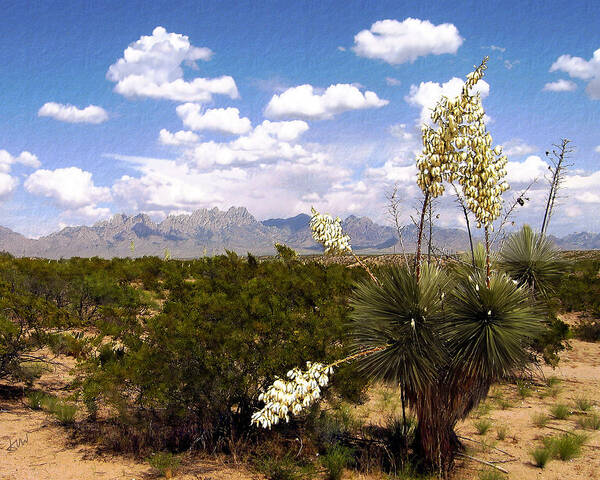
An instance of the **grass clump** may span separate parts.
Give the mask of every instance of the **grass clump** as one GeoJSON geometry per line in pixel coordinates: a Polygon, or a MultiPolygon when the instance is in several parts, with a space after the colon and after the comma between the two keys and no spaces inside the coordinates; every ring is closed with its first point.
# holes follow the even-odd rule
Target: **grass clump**
{"type": "Polygon", "coordinates": [[[535,466],[539,467],[539,468],[543,469],[548,462],[552,457],[552,453],[550,449],[546,447],[538,447],[531,452],[534,462],[535,466]]]}
{"type": "Polygon", "coordinates": [[[593,401],[590,399],[586,397],[580,396],[581,397],[577,397],[574,401],[574,405],[576,409],[586,412],[590,410],[593,405],[593,401]]]}
{"type": "Polygon", "coordinates": [[[546,437],[543,441],[545,446],[551,453],[553,457],[564,461],[573,459],[581,454],[581,448],[587,439],[587,435],[579,434],[564,434],[557,437],[546,437]]]}
{"type": "Polygon", "coordinates": [[[508,427],[505,425],[500,425],[496,427],[496,435],[497,439],[502,441],[506,438],[508,431],[508,427]]]}
{"type": "Polygon", "coordinates": [[[492,407],[490,403],[486,402],[481,402],[476,408],[474,411],[474,414],[477,418],[482,417],[488,414],[489,414],[492,409],[492,407]]]}
{"type": "Polygon", "coordinates": [[[532,415],[532,424],[538,428],[544,428],[550,419],[550,417],[546,414],[541,412],[537,412],[532,415]]]}
{"type": "Polygon", "coordinates": [[[52,409],[50,411],[59,421],[63,425],[69,425],[74,423],[77,410],[76,405],[62,401],[63,400],[58,400],[53,403],[52,409]]]}
{"type": "Polygon", "coordinates": [[[181,459],[176,455],[169,452],[157,452],[148,458],[148,463],[163,476],[166,478],[173,478],[175,474],[181,463],[181,459]]]}
{"type": "Polygon", "coordinates": [[[492,421],[490,419],[484,418],[474,422],[474,425],[479,435],[485,435],[492,425],[492,421]]]}
{"type": "Polygon", "coordinates": [[[600,430],[600,415],[596,414],[597,413],[593,413],[587,416],[582,416],[577,419],[577,423],[581,428],[593,430],[600,430]]]}
{"type": "Polygon", "coordinates": [[[562,381],[559,377],[553,376],[549,376],[551,377],[547,377],[546,382],[547,387],[552,387],[560,385],[560,384],[562,381]]]}
{"type": "Polygon", "coordinates": [[[563,420],[569,417],[571,412],[570,411],[568,406],[564,404],[557,404],[550,408],[551,413],[555,418],[559,420],[563,420]]]}
{"type": "Polygon", "coordinates": [[[523,401],[527,397],[531,396],[531,388],[528,382],[526,382],[520,379],[516,381],[517,391],[518,394],[523,401]]]}
{"type": "Polygon", "coordinates": [[[493,469],[488,469],[480,471],[478,476],[479,480],[504,480],[505,477],[503,475],[500,471],[493,469]]]}
{"type": "Polygon", "coordinates": [[[32,391],[27,394],[28,403],[30,407],[35,410],[42,410],[47,397],[49,396],[46,393],[38,391],[32,391]]]}
{"type": "Polygon", "coordinates": [[[337,444],[327,450],[327,453],[320,458],[321,463],[325,469],[326,473],[326,480],[341,480],[344,469],[353,464],[354,463],[353,450],[340,444],[337,444]]]}

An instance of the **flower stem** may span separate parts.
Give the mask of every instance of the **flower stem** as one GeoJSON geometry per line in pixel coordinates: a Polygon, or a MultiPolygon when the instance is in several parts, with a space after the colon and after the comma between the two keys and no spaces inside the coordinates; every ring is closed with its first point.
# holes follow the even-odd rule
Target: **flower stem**
{"type": "Polygon", "coordinates": [[[428,205],[429,199],[429,191],[426,191],[424,200],[423,201],[423,206],[419,226],[417,242],[417,249],[416,253],[415,264],[416,278],[418,283],[420,276],[421,250],[423,229],[426,211],[428,205]]]}
{"type": "Polygon", "coordinates": [[[377,285],[381,285],[380,284],[378,280],[371,271],[365,263],[361,261],[359,257],[352,251],[351,252],[351,253],[357,262],[362,266],[372,279],[377,285]]]}

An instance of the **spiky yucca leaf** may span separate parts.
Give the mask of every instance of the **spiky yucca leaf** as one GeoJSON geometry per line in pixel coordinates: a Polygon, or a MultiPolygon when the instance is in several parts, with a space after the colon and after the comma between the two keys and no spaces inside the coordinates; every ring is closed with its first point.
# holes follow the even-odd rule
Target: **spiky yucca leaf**
{"type": "Polygon", "coordinates": [[[453,369],[475,378],[487,379],[491,382],[509,375],[528,362],[530,358],[527,349],[527,342],[541,332],[543,316],[538,308],[532,301],[525,287],[516,285],[508,275],[495,273],[490,277],[490,288],[486,288],[486,279],[484,274],[477,274],[459,280],[450,299],[451,308],[442,332],[452,356],[453,369]]]}
{"type": "Polygon", "coordinates": [[[370,282],[364,282],[358,285],[351,301],[354,310],[352,316],[352,333],[356,350],[363,350],[388,345],[386,349],[360,359],[359,366],[369,377],[402,384],[412,392],[420,392],[433,382],[440,366],[447,360],[441,346],[439,335],[439,328],[442,322],[444,300],[443,295],[447,288],[448,278],[440,269],[430,265],[423,265],[419,283],[414,274],[405,268],[394,267],[380,274],[380,285],[370,282]]]}
{"type": "Polygon", "coordinates": [[[500,264],[503,270],[518,282],[536,290],[544,295],[550,292],[552,283],[559,278],[562,272],[562,265],[560,261],[559,252],[549,239],[534,232],[529,226],[525,225],[520,231],[511,235],[504,245],[500,253],[500,264]]]}

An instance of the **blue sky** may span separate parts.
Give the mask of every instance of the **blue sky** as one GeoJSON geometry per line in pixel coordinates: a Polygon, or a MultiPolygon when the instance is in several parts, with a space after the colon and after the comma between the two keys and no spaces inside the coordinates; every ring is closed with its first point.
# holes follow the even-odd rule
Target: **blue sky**
{"type": "MultiPolygon", "coordinates": [[[[565,136],[576,146],[562,201],[550,226],[551,232],[600,231],[600,222],[594,213],[600,204],[600,33],[600,4],[592,1],[572,2],[384,2],[217,2],[45,2],[37,8],[22,2],[5,2],[3,12],[3,40],[0,44],[0,224],[30,236],[44,235],[65,225],[90,224],[119,212],[146,212],[156,219],[205,207],[245,206],[259,219],[290,216],[309,211],[311,205],[335,215],[367,215],[380,222],[387,222],[385,194],[397,183],[403,202],[403,219],[407,222],[418,200],[413,164],[419,149],[419,125],[440,94],[455,94],[460,82],[485,55],[491,56],[482,93],[494,143],[503,145],[510,161],[507,201],[533,179],[539,177],[516,221],[540,224],[545,194],[545,151],[565,136]]],[[[439,201],[441,225],[460,225],[461,219],[450,196],[439,201]]]]}

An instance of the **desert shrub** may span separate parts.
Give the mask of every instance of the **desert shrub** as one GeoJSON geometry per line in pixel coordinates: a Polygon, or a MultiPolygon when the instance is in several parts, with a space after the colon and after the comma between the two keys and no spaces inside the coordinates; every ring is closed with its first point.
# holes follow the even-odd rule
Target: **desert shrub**
{"type": "Polygon", "coordinates": [[[581,411],[588,412],[594,404],[592,400],[586,397],[582,396],[579,396],[575,398],[574,403],[575,408],[581,411]]]}
{"type": "Polygon", "coordinates": [[[539,412],[532,415],[532,421],[533,425],[539,428],[545,427],[548,422],[550,418],[547,414],[540,412],[539,412]]]}
{"type": "Polygon", "coordinates": [[[502,473],[497,470],[488,468],[479,472],[478,476],[479,480],[500,480],[505,478],[502,473]]]}
{"type": "Polygon", "coordinates": [[[596,342],[600,341],[600,318],[584,317],[585,318],[580,318],[574,328],[573,327],[575,337],[581,340],[592,342],[596,342]]]}
{"type": "Polygon", "coordinates": [[[83,357],[87,350],[88,343],[85,339],[82,332],[78,332],[74,333],[57,333],[48,336],[48,346],[55,355],[67,355],[76,358],[83,357]]]}
{"type": "Polygon", "coordinates": [[[526,381],[519,378],[516,382],[517,392],[521,399],[524,399],[530,396],[531,396],[531,388],[530,384],[526,381]]]}
{"type": "Polygon", "coordinates": [[[532,451],[531,454],[534,460],[534,464],[538,467],[543,469],[547,463],[552,457],[552,453],[550,449],[546,447],[538,447],[532,451]]]}
{"type": "Polygon", "coordinates": [[[551,413],[556,419],[563,420],[569,417],[571,413],[569,408],[567,405],[563,404],[557,404],[553,406],[552,406],[550,410],[551,413]]]}
{"type": "Polygon", "coordinates": [[[508,427],[505,425],[498,425],[496,428],[496,436],[498,440],[503,440],[505,439],[508,432],[508,427]]]}
{"type": "MultiPolygon", "coordinates": [[[[183,449],[199,438],[195,445],[227,450],[227,440],[233,433],[238,438],[251,435],[250,418],[259,405],[258,398],[262,388],[272,382],[277,375],[309,360],[329,361],[344,355],[348,349],[343,342],[349,308],[346,301],[354,280],[363,273],[336,265],[324,266],[317,263],[267,261],[251,264],[231,252],[225,255],[194,261],[189,271],[194,282],[186,281],[183,275],[172,275],[168,296],[159,313],[139,322],[133,317],[113,323],[107,340],[81,368],[81,395],[97,406],[105,405],[118,414],[115,421],[122,426],[123,435],[131,435],[132,426],[151,437],[136,443],[155,449],[183,449]],[[154,436],[144,425],[151,424],[163,433],[154,436]]],[[[350,400],[360,399],[365,381],[353,373],[352,367],[342,367],[337,373],[340,379],[336,393],[350,400]]]]}
{"type": "Polygon", "coordinates": [[[585,260],[576,262],[567,268],[567,273],[561,277],[561,282],[556,294],[560,300],[562,308],[568,311],[572,311],[587,312],[593,314],[600,313],[600,279],[597,274],[600,270],[600,262],[596,260],[585,260]]]}
{"type": "Polygon", "coordinates": [[[77,410],[76,405],[60,400],[57,401],[53,402],[52,401],[51,405],[48,409],[59,421],[63,425],[70,425],[74,423],[77,410]]]}
{"type": "Polygon", "coordinates": [[[553,457],[565,461],[579,456],[581,452],[581,448],[587,439],[587,436],[582,434],[562,434],[564,435],[548,437],[543,439],[544,446],[550,451],[553,457]]]}
{"type": "Polygon", "coordinates": [[[39,391],[30,391],[27,395],[28,404],[32,409],[37,410],[42,410],[43,408],[44,402],[47,396],[47,394],[43,392],[39,391]]]}
{"type": "Polygon", "coordinates": [[[264,475],[267,480],[299,480],[303,477],[301,469],[297,462],[293,459],[291,455],[286,455],[280,458],[269,455],[265,455],[254,462],[258,471],[264,475]]]}
{"type": "Polygon", "coordinates": [[[474,424],[476,430],[479,435],[485,435],[492,425],[492,421],[489,419],[485,418],[477,420],[474,424]]]}
{"type": "Polygon", "coordinates": [[[153,468],[166,478],[172,478],[176,473],[181,463],[180,457],[169,452],[158,452],[148,457],[148,462],[152,468],[153,468]]]}
{"type": "Polygon", "coordinates": [[[321,456],[320,461],[326,471],[325,475],[327,480],[341,480],[344,469],[350,466],[354,463],[353,452],[351,448],[344,446],[340,444],[336,444],[328,449],[325,455],[321,456]]]}
{"type": "Polygon", "coordinates": [[[581,428],[593,430],[600,430],[600,417],[597,413],[593,413],[586,416],[582,416],[577,419],[577,423],[581,428]]]}

